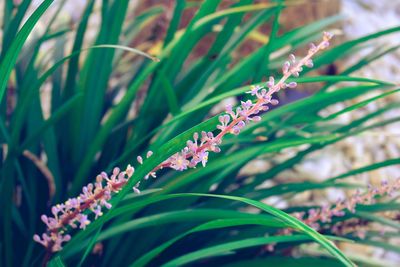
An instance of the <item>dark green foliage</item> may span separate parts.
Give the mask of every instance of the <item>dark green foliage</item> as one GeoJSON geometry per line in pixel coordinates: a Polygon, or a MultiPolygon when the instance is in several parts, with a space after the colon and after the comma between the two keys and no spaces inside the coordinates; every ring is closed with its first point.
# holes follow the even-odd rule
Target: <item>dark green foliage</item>
{"type": "MultiPolygon", "coordinates": [[[[345,239],[321,234],[286,213],[259,201],[270,196],[282,196],[309,190],[321,190],[329,187],[352,188],[359,186],[344,181],[349,176],[400,163],[399,159],[393,159],[352,170],[322,183],[288,183],[265,189],[257,189],[258,185],[301,162],[306,155],[343,139],[396,121],[400,118],[370,123],[376,117],[394,108],[397,103],[382,108],[347,125],[339,125],[333,121],[339,115],[353,111],[398,91],[392,83],[372,79],[348,76],[354,71],[395,50],[398,46],[371,54],[337,76],[317,75],[290,79],[299,83],[322,83],[321,91],[263,114],[262,122],[250,126],[239,136],[226,136],[220,154],[211,155],[208,166],[183,172],[161,171],[157,180],[143,181],[141,185],[145,190],[138,196],[131,194],[131,188],[156,166],[171,155],[180,150],[196,131],[212,131],[216,129],[217,117],[210,113],[211,108],[227,97],[242,98],[251,83],[256,84],[269,75],[278,75],[285,56],[271,57],[273,53],[286,46],[294,49],[319,38],[322,32],[341,18],[335,16],[279,34],[279,16],[289,2],[279,1],[254,6],[251,0],[240,1],[225,10],[219,9],[220,0],[205,0],[198,4],[198,10],[185,29],[179,27],[182,14],[198,2],[177,1],[164,40],[152,40],[161,48],[156,60],[150,60],[151,56],[141,51],[127,47],[147,25],[165,12],[161,6],[151,8],[134,17],[128,8],[129,0],[97,1],[101,9],[101,23],[97,29],[95,41],[87,46],[83,40],[88,34],[88,20],[95,11],[95,1],[88,1],[80,21],[74,25],[72,35],[65,35],[71,29],[56,27],[58,12],[43,35],[27,41],[27,37],[53,1],[45,0],[21,26],[31,1],[24,0],[16,10],[11,0],[5,0],[3,12],[3,35],[0,68],[0,143],[4,144],[0,149],[2,159],[0,185],[0,257],[2,266],[38,266],[44,255],[44,249],[32,241],[32,236],[45,230],[39,215],[49,212],[49,206],[74,196],[101,171],[109,171],[115,166],[125,167],[128,163],[135,164],[135,158],[151,149],[155,154],[138,168],[127,186],[112,199],[113,208],[98,220],[92,222],[85,231],[76,232],[62,251],[54,256],[49,266],[128,266],[173,266],[202,263],[231,266],[257,266],[278,264],[284,266],[311,266],[319,264],[337,266],[338,260],[350,267],[353,263],[330,240],[341,242],[357,242],[394,251],[399,250],[371,232],[364,241],[348,235],[345,239]],[[283,149],[298,147],[305,144],[310,146],[286,161],[258,175],[236,178],[240,169],[249,161],[257,157],[271,158],[283,149]],[[318,242],[324,250],[315,250],[314,254],[295,260],[277,252],[275,256],[261,252],[264,245],[277,242],[280,248],[290,249],[309,242],[318,242]],[[251,34],[265,24],[271,25],[269,41],[245,57],[238,59],[235,55],[242,45],[251,38],[251,34]],[[381,91],[380,95],[348,107],[328,117],[321,117],[320,111],[333,104],[353,99],[373,90],[381,91]],[[37,156],[46,155],[48,168],[54,180],[48,181],[35,165],[22,154],[26,149],[37,156]],[[198,58],[189,59],[197,45],[211,35],[215,37],[207,51],[198,58]],[[57,42],[50,62],[43,62],[40,47],[50,41],[57,42]],[[286,226],[297,230],[293,236],[264,236],[286,226]],[[51,99],[40,99],[40,91],[46,82],[51,86],[51,99]],[[90,253],[99,240],[105,246],[101,258],[90,253]],[[7,113],[7,97],[18,101],[11,113],[7,113]],[[15,203],[14,195],[18,187],[22,190],[21,206],[15,203]],[[249,206],[259,208],[260,214],[245,213],[242,209],[249,206]],[[51,102],[50,117],[45,118],[42,111],[51,102]],[[133,118],[128,115],[133,105],[138,114],[133,118]],[[51,182],[55,187],[54,196],[48,195],[51,182]],[[267,137],[269,141],[256,141],[259,136],[267,137]],[[73,45],[71,50],[66,49],[67,41],[73,45]],[[119,92],[124,92],[122,99],[117,100],[119,92]],[[283,136],[277,137],[278,130],[283,130],[283,136]],[[344,87],[341,82],[352,82],[344,87]]],[[[396,27],[341,44],[317,56],[314,69],[330,63],[361,48],[366,42],[400,30],[396,27]]],[[[397,222],[374,215],[379,209],[396,210],[400,206],[393,202],[369,206],[350,216],[360,217],[399,229],[397,222]]],[[[365,266],[361,259],[351,259],[365,266]]]]}

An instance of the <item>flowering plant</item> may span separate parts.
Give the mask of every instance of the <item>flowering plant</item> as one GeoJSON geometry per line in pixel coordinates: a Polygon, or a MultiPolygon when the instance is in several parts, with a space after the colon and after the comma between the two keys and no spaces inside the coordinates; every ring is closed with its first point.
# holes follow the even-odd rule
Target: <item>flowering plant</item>
{"type": "MultiPolygon", "coordinates": [[[[396,201],[398,181],[383,182],[371,180],[372,186],[364,192],[364,181],[348,182],[353,177],[400,163],[398,159],[381,158],[335,172],[323,165],[306,176],[292,172],[307,166],[311,156],[345,140],[371,134],[373,130],[392,125],[399,118],[386,116],[394,111],[397,105],[381,105],[350,121],[343,121],[339,118],[395,95],[394,84],[374,79],[349,76],[351,72],[380,57],[375,54],[336,74],[336,60],[365,47],[365,42],[400,30],[396,27],[356,39],[328,49],[332,34],[325,33],[321,42],[310,47],[301,59],[287,54],[313,39],[339,19],[332,17],[287,31],[279,30],[280,18],[284,5],[277,2],[252,5],[250,1],[237,1],[229,7],[217,0],[206,0],[199,4],[176,1],[173,5],[155,6],[146,10],[147,1],[87,1],[82,14],[65,15],[65,1],[43,0],[38,6],[27,1],[5,1],[0,62],[2,107],[0,111],[1,169],[0,261],[2,266],[33,266],[43,259],[43,264],[113,266],[177,266],[205,262],[210,265],[245,264],[249,260],[265,265],[294,261],[311,265],[328,263],[325,253],[309,243],[317,242],[337,260],[348,266],[355,264],[346,256],[350,241],[395,252],[395,242],[399,207],[396,201]],[[307,84],[307,88],[321,89],[315,94],[305,93],[296,84],[307,84]],[[273,24],[267,40],[262,26],[271,19],[273,24]],[[334,188],[343,198],[335,203],[329,193],[334,188]],[[266,81],[255,85],[265,74],[271,75],[266,81]],[[349,196],[347,188],[360,188],[349,196]],[[124,170],[113,166],[127,166],[124,170]]],[[[360,266],[365,263],[363,255],[354,259],[360,266]]]]}
{"type": "MultiPolygon", "coordinates": [[[[220,123],[216,128],[221,131],[216,136],[211,132],[202,131],[200,136],[196,131],[193,135],[193,140],[189,140],[181,151],[173,155],[156,167],[144,177],[145,181],[150,177],[156,178],[156,171],[165,168],[169,168],[179,171],[183,171],[189,168],[195,168],[200,162],[204,168],[207,164],[209,152],[220,152],[223,137],[229,133],[237,136],[250,121],[257,122],[261,121],[261,114],[269,109],[269,104],[278,105],[278,100],[273,98],[273,94],[285,88],[293,88],[297,86],[296,82],[285,83],[290,76],[298,77],[304,66],[313,67],[313,62],[311,58],[318,52],[327,48],[332,37],[331,33],[325,32],[321,43],[317,45],[311,44],[307,55],[302,59],[296,62],[296,58],[292,53],[289,57],[290,61],[285,62],[282,69],[283,76],[278,82],[271,76],[266,84],[266,88],[259,85],[254,86],[247,92],[258,100],[253,104],[252,100],[241,101],[241,105],[234,110],[230,104],[226,106],[225,115],[220,115],[218,119],[220,123]]],[[[130,164],[122,173],[119,168],[114,168],[110,178],[104,171],[96,177],[96,183],[91,183],[84,187],[82,193],[76,198],[68,199],[64,204],[58,204],[52,208],[53,218],[42,215],[41,219],[47,225],[47,232],[41,235],[34,235],[34,240],[46,247],[49,253],[60,251],[63,243],[70,240],[71,236],[65,233],[67,227],[85,229],[90,222],[86,211],[94,212],[94,220],[103,215],[102,208],[110,209],[112,205],[108,202],[111,198],[113,193],[118,193],[127,183],[134,173],[134,168],[130,164]]],[[[356,204],[372,203],[376,195],[384,195],[400,189],[400,185],[397,181],[394,185],[383,184],[379,189],[371,188],[367,194],[362,195],[358,192],[349,199],[344,201],[339,201],[334,208],[325,206],[320,209],[310,209],[306,218],[304,218],[304,213],[294,213],[295,217],[316,229],[320,231],[320,223],[326,223],[331,222],[331,218],[345,216],[344,208],[354,213],[356,204]]],[[[133,187],[134,193],[140,193],[139,182],[133,187]]],[[[334,225],[332,229],[333,233],[339,233],[339,225],[334,225]]],[[[290,234],[291,228],[281,230],[280,234],[290,234]]],[[[139,164],[143,164],[143,158],[138,155],[137,160],[139,164]]],[[[268,244],[268,251],[273,251],[273,244],[268,244]]],[[[148,151],[146,157],[150,158],[154,152],[148,151]]]]}
{"type": "MultiPolygon", "coordinates": [[[[173,155],[148,174],[144,179],[148,179],[149,176],[156,177],[156,170],[167,167],[180,171],[195,167],[200,163],[205,167],[208,160],[209,151],[217,153],[221,151],[219,147],[222,141],[223,136],[228,133],[238,135],[243,127],[252,120],[256,122],[261,120],[260,113],[268,110],[268,104],[277,105],[279,100],[271,98],[273,94],[287,87],[292,88],[296,88],[296,83],[292,82],[288,84],[284,82],[292,75],[298,77],[304,66],[312,67],[312,56],[318,52],[327,48],[332,37],[332,33],[324,32],[323,41],[316,47],[313,43],[306,56],[298,62],[293,54],[290,55],[290,61],[286,61],[283,67],[283,76],[276,85],[272,76],[267,83],[268,90],[260,86],[253,86],[249,94],[257,97],[257,102],[253,103],[250,99],[245,102],[241,101],[241,106],[234,111],[231,106],[226,106],[226,111],[227,115],[221,115],[219,118],[220,123],[217,127],[221,132],[216,136],[211,132],[202,131],[200,139],[197,131],[193,136],[193,140],[187,141],[187,146],[183,148],[180,152],[173,155]]],[[[114,168],[113,172],[110,178],[104,171],[96,177],[96,183],[91,183],[84,187],[82,193],[76,198],[69,199],[64,203],[53,206],[51,210],[54,217],[48,217],[43,214],[41,218],[47,227],[47,233],[42,234],[42,238],[35,233],[34,240],[46,247],[49,252],[55,252],[62,249],[62,243],[70,240],[70,235],[64,233],[67,226],[75,228],[85,229],[90,222],[85,212],[90,209],[95,215],[95,220],[103,214],[102,207],[111,208],[111,204],[108,202],[111,198],[112,193],[117,193],[127,182],[134,172],[134,168],[129,164],[125,171],[121,172],[119,168],[114,168]],[[102,185],[105,180],[106,186],[102,185]]],[[[143,159],[139,155],[137,159],[140,164],[143,164],[143,159]]],[[[139,193],[138,185],[132,188],[135,192],[139,193]]],[[[151,156],[153,152],[149,151],[147,154],[147,158],[151,156]]]]}

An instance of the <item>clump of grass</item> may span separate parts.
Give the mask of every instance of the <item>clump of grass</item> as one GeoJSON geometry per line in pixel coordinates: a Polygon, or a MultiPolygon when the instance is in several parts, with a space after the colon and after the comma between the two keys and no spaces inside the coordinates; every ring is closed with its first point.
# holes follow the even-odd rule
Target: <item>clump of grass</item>
{"type": "MultiPolygon", "coordinates": [[[[359,206],[355,212],[336,217],[319,229],[321,233],[310,227],[306,217],[301,221],[288,214],[308,213],[311,208],[303,203],[281,210],[261,202],[268,197],[289,198],[291,194],[333,187],[346,189],[363,186],[346,183],[346,177],[400,163],[396,158],[361,167],[319,183],[287,183],[260,189],[260,184],[291,168],[309,154],[353,135],[396,122],[399,118],[375,120],[381,115],[394,109],[397,103],[384,107],[348,124],[339,124],[333,119],[399,91],[391,83],[368,78],[352,77],[348,71],[343,74],[295,77],[301,65],[308,65],[303,74],[329,64],[362,48],[366,42],[400,30],[396,27],[346,42],[323,52],[312,62],[308,57],[298,62],[292,55],[286,64],[287,53],[317,38],[321,32],[341,18],[335,16],[279,34],[279,16],[284,9],[284,3],[252,5],[252,1],[240,1],[225,9],[219,7],[220,1],[207,0],[197,4],[176,1],[170,23],[164,38],[146,40],[137,48],[128,47],[156,20],[165,13],[164,6],[155,6],[135,16],[126,16],[130,11],[129,0],[103,1],[97,9],[95,1],[88,1],[81,18],[74,25],[72,33],[57,26],[59,12],[55,12],[43,34],[36,38],[26,39],[53,1],[46,0],[24,21],[31,1],[24,0],[18,5],[6,0],[3,11],[3,38],[0,62],[1,84],[0,136],[2,145],[1,191],[1,259],[5,266],[36,266],[43,256],[49,264],[137,266],[154,265],[176,266],[204,261],[211,265],[242,263],[252,260],[264,265],[277,259],[283,264],[294,259],[292,252],[312,241],[318,242],[336,259],[349,266],[354,265],[330,240],[338,243],[351,241],[392,251],[399,251],[384,235],[376,234],[372,228],[363,229],[363,238],[349,230],[353,221],[364,226],[376,223],[388,228],[396,228],[396,216],[379,217],[374,213],[384,211],[395,214],[399,207],[397,202],[381,196],[378,202],[359,206]],[[277,92],[284,84],[289,88],[308,83],[324,83],[321,91],[306,98],[264,112],[267,103],[276,105],[285,92],[277,92]],[[239,172],[253,158],[269,159],[286,148],[297,148],[305,145],[306,149],[260,173],[250,175],[239,172]],[[257,44],[261,48],[240,59],[236,53],[241,45],[260,35],[260,25],[271,24],[268,42],[257,44]],[[381,92],[378,96],[350,106],[325,118],[320,116],[320,111],[332,105],[353,99],[370,91],[381,92]],[[218,102],[228,98],[241,103],[240,110],[227,109],[225,115],[213,116],[210,110],[218,109],[218,102]],[[190,57],[193,49],[210,35],[216,36],[210,47],[199,59],[190,57]],[[94,40],[87,39],[90,18],[95,13],[101,17],[94,40]],[[45,231],[41,219],[48,224],[47,237],[34,237],[48,248],[50,259],[32,238],[33,234],[45,231]],[[186,26],[178,26],[182,16],[189,8],[196,8],[196,13],[186,26]],[[84,204],[72,198],[101,171],[105,171],[94,184],[87,186],[81,197],[84,204]],[[284,63],[282,81],[269,80],[263,89],[262,75],[276,76],[284,63]],[[59,226],[58,221],[65,209],[65,205],[72,205],[71,219],[59,226]],[[135,171],[130,166],[124,171],[115,170],[110,177],[105,174],[113,171],[113,167],[131,165],[138,154],[139,164],[135,171]],[[66,199],[70,201],[52,209],[54,217],[40,217],[51,206],[66,199]],[[267,213],[250,214],[246,211],[249,205],[267,213]],[[47,98],[41,98],[41,91],[45,86],[51,89],[47,98]],[[258,98],[255,104],[244,95],[246,91],[258,98]],[[42,50],[52,43],[53,50],[42,50]],[[204,168],[191,168],[200,164],[208,166],[204,168]],[[86,228],[80,232],[70,227],[86,228]],[[352,82],[344,87],[340,82],[352,82]],[[92,198],[102,191],[102,197],[92,198]],[[45,117],[43,110],[50,110],[45,117]]],[[[320,250],[313,249],[312,253],[302,252],[304,258],[295,260],[310,265],[330,262],[320,250]]],[[[355,70],[368,64],[377,57],[368,58],[349,69],[355,70]]],[[[357,257],[356,262],[362,265],[364,261],[357,257]]],[[[320,216],[323,209],[314,211],[320,216]]]]}

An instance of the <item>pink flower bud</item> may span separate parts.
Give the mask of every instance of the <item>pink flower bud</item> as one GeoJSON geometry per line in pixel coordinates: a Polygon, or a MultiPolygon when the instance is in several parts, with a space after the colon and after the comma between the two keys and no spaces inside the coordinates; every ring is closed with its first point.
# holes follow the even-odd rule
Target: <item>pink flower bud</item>
{"type": "Polygon", "coordinates": [[[290,62],[286,61],[283,66],[282,69],[283,74],[287,74],[289,70],[290,66],[290,62]]]}
{"type": "Polygon", "coordinates": [[[323,39],[325,40],[329,40],[333,38],[334,34],[333,34],[329,32],[324,32],[323,35],[323,39]]]}
{"type": "Polygon", "coordinates": [[[133,189],[134,193],[139,194],[142,192],[136,187],[133,187],[133,189]]]}
{"type": "Polygon", "coordinates": [[[40,244],[41,240],[40,238],[39,235],[36,234],[33,236],[33,240],[36,242],[39,242],[40,244]]]}
{"type": "Polygon", "coordinates": [[[286,85],[290,88],[296,88],[297,84],[296,82],[290,82],[290,83],[286,85]]]}
{"type": "Polygon", "coordinates": [[[293,63],[297,62],[296,61],[295,55],[294,54],[290,54],[289,56],[289,60],[293,63]]]}
{"type": "Polygon", "coordinates": [[[271,99],[270,103],[275,106],[276,105],[280,104],[278,103],[280,102],[276,99],[271,99]]]}
{"type": "Polygon", "coordinates": [[[314,53],[317,51],[317,48],[315,44],[314,43],[310,43],[309,53],[313,54],[314,53]]]}

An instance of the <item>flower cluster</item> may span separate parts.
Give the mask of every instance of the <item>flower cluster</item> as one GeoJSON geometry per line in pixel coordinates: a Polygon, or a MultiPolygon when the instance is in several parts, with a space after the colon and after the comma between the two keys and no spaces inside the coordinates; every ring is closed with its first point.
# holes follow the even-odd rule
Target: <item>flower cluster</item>
{"type": "Polygon", "coordinates": [[[109,209],[113,206],[108,202],[111,198],[111,194],[119,191],[122,187],[134,173],[134,168],[129,164],[125,171],[121,172],[119,168],[114,168],[111,176],[110,177],[104,172],[97,176],[94,184],[91,183],[84,187],[81,194],[78,197],[69,199],[63,203],[55,205],[51,208],[52,216],[41,215],[41,220],[47,225],[47,231],[40,236],[38,235],[34,235],[34,240],[46,247],[49,251],[54,252],[58,251],[62,249],[62,243],[70,240],[70,235],[65,234],[67,227],[85,229],[90,222],[87,211],[91,211],[95,216],[94,220],[103,215],[103,208],[109,209]]]}
{"type": "MultiPolygon", "coordinates": [[[[386,195],[391,196],[396,191],[400,190],[400,179],[398,179],[390,184],[386,181],[382,182],[380,187],[374,187],[371,185],[368,186],[368,190],[363,195],[359,189],[346,200],[338,199],[335,205],[329,206],[330,205],[325,205],[320,208],[314,209],[316,208],[310,209],[306,212],[298,212],[291,214],[296,218],[318,231],[323,230],[323,225],[331,222],[333,217],[341,217],[346,214],[346,210],[354,214],[357,205],[366,205],[375,203],[377,197],[381,197],[386,195]]],[[[348,220],[343,222],[339,222],[330,227],[331,231],[336,234],[341,234],[350,232],[354,232],[359,238],[363,238],[366,233],[366,222],[359,219],[354,220],[348,220]]],[[[278,234],[283,235],[287,235],[292,233],[294,229],[286,228],[279,231],[278,234]]],[[[268,247],[263,248],[267,251],[273,251],[276,244],[269,244],[268,247]]]]}
{"type": "Polygon", "coordinates": [[[400,190],[400,179],[399,179],[390,184],[386,181],[383,181],[380,187],[374,187],[371,185],[368,186],[368,190],[363,195],[359,189],[347,199],[343,200],[339,199],[334,206],[330,206],[326,205],[318,209],[310,209],[307,214],[303,212],[304,213],[298,213],[292,214],[297,218],[301,220],[308,225],[312,227],[316,230],[320,230],[322,223],[330,223],[333,217],[340,217],[345,215],[345,211],[347,210],[352,213],[356,211],[355,209],[357,205],[364,204],[371,204],[375,203],[377,197],[381,197],[386,195],[391,196],[393,192],[400,190]]]}
{"type": "MultiPolygon", "coordinates": [[[[173,155],[156,167],[143,178],[156,177],[156,171],[163,168],[170,168],[180,171],[196,167],[200,162],[204,168],[208,160],[209,152],[217,153],[221,151],[219,147],[225,134],[232,134],[237,135],[251,121],[256,122],[261,120],[260,113],[268,110],[270,105],[277,105],[279,100],[271,98],[273,94],[284,88],[294,88],[297,84],[293,82],[285,83],[291,75],[297,77],[302,70],[304,66],[312,67],[312,56],[328,47],[332,34],[324,32],[323,41],[317,46],[312,44],[306,56],[298,62],[292,54],[284,65],[282,78],[276,83],[274,78],[270,77],[265,86],[252,86],[248,93],[257,98],[254,104],[252,100],[242,101],[240,106],[234,110],[232,106],[226,106],[226,113],[218,118],[220,123],[217,127],[220,131],[216,136],[211,132],[194,133],[193,140],[187,141],[186,145],[180,152],[173,155]]],[[[47,248],[48,252],[52,253],[62,249],[62,244],[70,240],[70,235],[66,234],[68,227],[84,229],[91,222],[89,218],[90,211],[94,214],[94,220],[103,215],[102,208],[111,209],[109,201],[113,193],[117,193],[128,181],[134,172],[134,168],[129,165],[126,170],[121,172],[118,168],[114,169],[110,177],[104,172],[97,176],[95,184],[88,184],[77,198],[69,199],[65,203],[56,205],[51,209],[53,216],[42,215],[41,219],[47,225],[47,231],[40,236],[35,234],[33,239],[47,248]]],[[[140,193],[139,182],[133,187],[134,193],[140,193]]],[[[143,158],[138,155],[137,160],[139,164],[143,164],[143,158]]],[[[150,150],[145,157],[149,158],[152,154],[150,150]]]]}
{"type": "Polygon", "coordinates": [[[216,153],[220,152],[219,146],[221,142],[221,139],[216,138],[212,132],[208,132],[202,131],[200,138],[198,133],[194,133],[193,140],[187,141],[187,146],[182,149],[181,152],[175,154],[165,161],[164,164],[173,169],[180,171],[186,170],[188,168],[192,168],[196,167],[201,162],[204,168],[208,160],[209,151],[216,152],[216,153]]]}
{"type": "Polygon", "coordinates": [[[327,48],[330,40],[333,36],[332,33],[324,32],[323,37],[323,41],[317,46],[312,43],[307,55],[302,59],[297,62],[295,56],[291,54],[288,61],[283,65],[283,76],[276,84],[274,77],[270,77],[266,84],[266,88],[260,85],[252,86],[250,91],[246,92],[257,98],[257,100],[254,104],[252,100],[242,101],[240,106],[235,109],[230,105],[226,105],[226,114],[220,116],[219,119],[220,124],[216,127],[221,131],[215,137],[212,132],[202,132],[201,137],[200,144],[198,144],[198,132],[194,136],[194,141],[188,141],[187,146],[179,152],[172,156],[163,163],[163,167],[169,167],[174,169],[180,171],[195,167],[201,162],[204,167],[208,159],[208,151],[215,152],[220,152],[219,146],[224,135],[228,133],[238,135],[243,128],[251,121],[257,122],[261,120],[260,113],[269,109],[269,105],[276,105],[280,102],[272,97],[273,94],[285,88],[295,88],[298,84],[294,82],[285,83],[291,75],[298,77],[304,66],[312,67],[313,63],[311,58],[318,52],[327,48]]]}
{"type": "Polygon", "coordinates": [[[63,235],[63,233],[62,232],[58,232],[56,233],[48,233],[50,234],[44,233],[43,232],[42,237],[41,239],[39,235],[35,234],[33,238],[34,240],[35,241],[41,244],[52,252],[60,251],[62,248],[62,243],[64,242],[68,242],[71,238],[72,237],[68,234],[63,235]]]}
{"type": "MultiPolygon", "coordinates": [[[[361,239],[364,239],[366,235],[368,228],[369,223],[370,221],[364,219],[356,218],[352,218],[352,219],[336,223],[330,229],[331,232],[337,235],[342,236],[349,234],[353,234],[354,235],[361,239]]],[[[385,231],[381,231],[382,234],[385,231]]]]}

